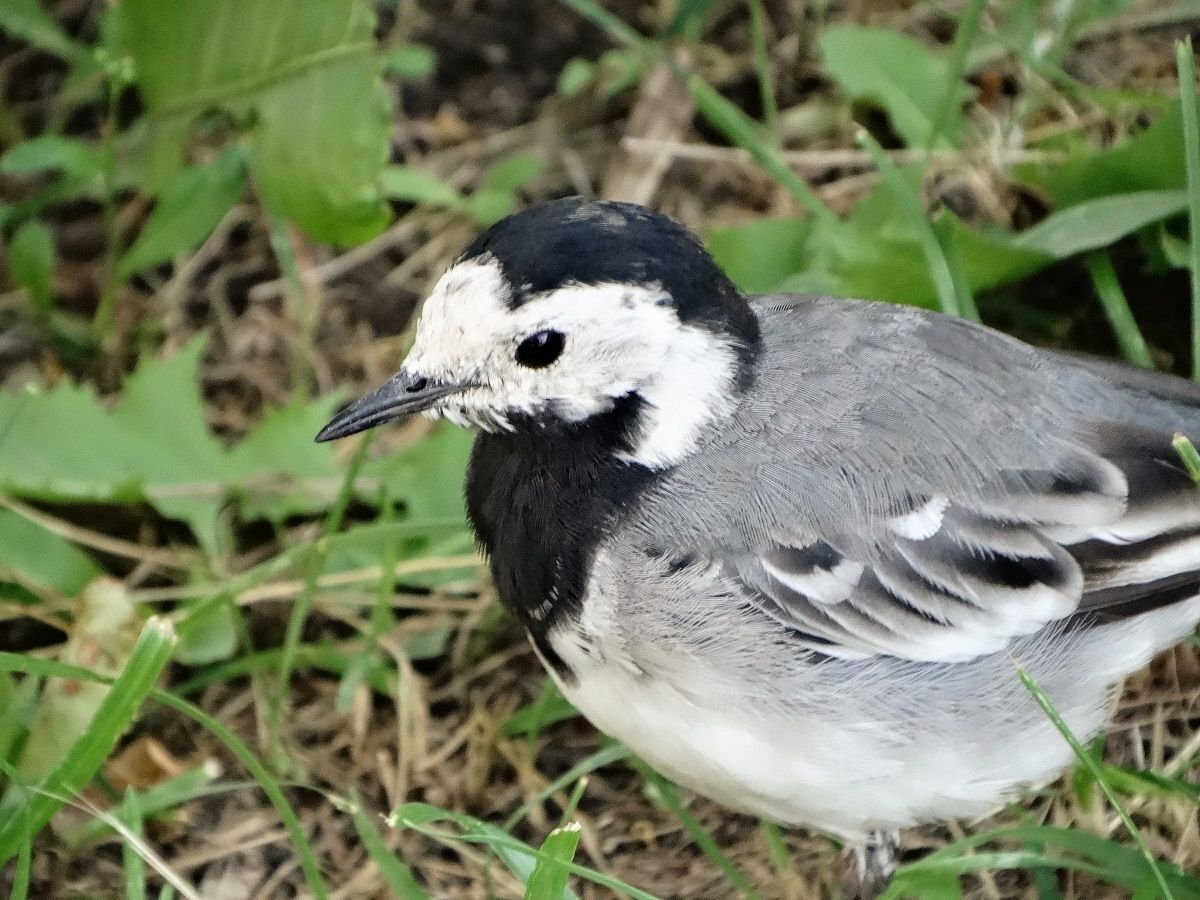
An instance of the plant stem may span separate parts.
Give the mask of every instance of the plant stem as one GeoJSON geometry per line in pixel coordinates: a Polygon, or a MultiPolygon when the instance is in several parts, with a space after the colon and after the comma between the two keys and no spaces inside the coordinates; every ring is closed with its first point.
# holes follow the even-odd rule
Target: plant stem
{"type": "Polygon", "coordinates": [[[1192,334],[1193,378],[1200,382],[1200,121],[1200,105],[1197,101],[1195,61],[1190,37],[1176,44],[1176,62],[1180,87],[1186,167],[1189,219],[1192,304],[1192,334]]]}

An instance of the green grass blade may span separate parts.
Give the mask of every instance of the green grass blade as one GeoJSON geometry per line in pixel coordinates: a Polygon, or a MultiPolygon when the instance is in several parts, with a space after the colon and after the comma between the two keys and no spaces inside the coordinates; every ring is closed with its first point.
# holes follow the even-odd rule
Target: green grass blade
{"type": "Polygon", "coordinates": [[[287,799],[280,784],[244,742],[220,722],[196,706],[163,691],[155,691],[153,695],[155,700],[190,717],[224,743],[253,776],[277,811],[291,839],[309,890],[319,900],[327,900],[328,894],[315,853],[300,821],[287,799]]]}
{"type": "MultiPolygon", "coordinates": [[[[212,684],[229,681],[260,671],[277,669],[283,656],[282,648],[270,648],[207,667],[190,678],[172,686],[172,693],[180,697],[196,694],[212,684]]],[[[320,644],[300,644],[295,651],[294,664],[299,667],[310,667],[336,675],[344,675],[354,667],[357,657],[334,647],[320,644]]],[[[368,659],[361,678],[374,692],[383,696],[394,697],[396,669],[379,658],[368,659]]]]}
{"type": "Polygon", "coordinates": [[[766,39],[765,26],[765,14],[761,0],[747,0],[754,59],[763,113],[763,122],[774,143],[778,144],[780,137],[778,118],[778,108],[776,103],[769,50],[766,39]]]}
{"type": "MultiPolygon", "coordinates": [[[[493,825],[463,814],[455,813],[423,803],[407,803],[398,808],[389,816],[388,823],[393,827],[410,828],[430,838],[451,846],[461,842],[487,846],[524,882],[527,878],[537,860],[548,858],[542,851],[514,838],[493,825]],[[457,834],[432,827],[431,823],[448,820],[463,829],[465,833],[457,834]]],[[[573,862],[565,863],[557,861],[573,874],[617,893],[626,895],[633,900],[658,900],[654,896],[613,877],[573,862]]]]}
{"type": "Polygon", "coordinates": [[[616,39],[644,53],[649,57],[666,62],[685,83],[699,111],[732,142],[746,151],[806,208],[811,216],[826,227],[835,227],[839,221],[814,192],[788,165],[777,148],[765,139],[757,124],[739,108],[697,75],[686,71],[676,63],[661,46],[643,36],[592,0],[560,0],[563,4],[605,29],[616,39]]]}
{"type": "Polygon", "coordinates": [[[738,868],[720,848],[703,826],[683,805],[673,784],[639,760],[637,767],[646,781],[646,788],[652,799],[669,810],[678,818],[694,842],[747,900],[758,900],[758,894],[738,868]]]}
{"type": "Polygon", "coordinates": [[[965,308],[974,306],[973,301],[961,302],[950,265],[934,230],[923,210],[919,199],[905,181],[897,168],[874,138],[864,130],[859,133],[858,142],[869,153],[896,200],[897,204],[909,219],[918,238],[937,294],[941,311],[950,315],[961,316],[965,308]]]}
{"type": "MultiPolygon", "coordinates": [[[[351,664],[339,682],[336,698],[336,706],[339,712],[349,711],[353,698],[369,669],[379,664],[378,643],[382,636],[389,633],[395,625],[396,618],[390,605],[394,587],[393,570],[399,555],[399,542],[388,542],[384,547],[380,558],[381,574],[376,589],[375,601],[371,609],[370,622],[367,632],[362,638],[363,647],[352,659],[351,664]]],[[[381,510],[378,521],[391,522],[396,518],[395,506],[383,490],[376,507],[381,510]]]]}
{"type": "MultiPolygon", "coordinates": [[[[30,796],[26,808],[28,829],[35,833],[42,829],[62,804],[60,797],[73,797],[86,786],[100,769],[120,737],[132,722],[143,700],[153,691],[155,683],[171,657],[175,641],[174,632],[165,620],[155,617],[147,621],[121,674],[111,682],[112,688],[105,696],[85,731],[39,786],[42,790],[30,796]]],[[[0,826],[0,865],[11,858],[19,849],[25,830],[16,816],[0,826]]],[[[0,659],[0,670],[32,672],[45,661],[14,654],[4,654],[0,659]]]]}
{"type": "Polygon", "coordinates": [[[932,222],[934,232],[950,273],[951,281],[963,317],[975,322],[981,321],[962,256],[955,242],[956,227],[958,222],[951,212],[945,211],[932,222]]]}
{"type": "MultiPolygon", "coordinates": [[[[204,763],[153,785],[137,793],[137,802],[142,818],[147,819],[176,808],[197,798],[225,792],[232,788],[224,784],[214,791],[213,782],[219,776],[220,767],[214,763],[204,763]]],[[[99,840],[111,832],[111,825],[103,819],[98,817],[62,835],[63,844],[72,847],[77,847],[99,840]]]]}
{"type": "MultiPolygon", "coordinates": [[[[132,841],[127,839],[122,844],[123,863],[125,878],[125,900],[145,900],[146,892],[145,862],[132,841]]],[[[143,835],[143,814],[136,792],[131,788],[127,788],[119,812],[119,817],[133,838],[141,839],[143,835]]]]}
{"type": "Polygon", "coordinates": [[[1101,766],[1079,741],[1071,731],[1049,699],[1019,662],[1014,661],[1019,679],[1070,746],[1081,763],[1089,772],[1119,817],[1139,849],[1165,900],[1174,900],[1174,896],[1156,859],[1150,850],[1143,836],[1109,782],[1101,766]]]}
{"type": "MultiPolygon", "coordinates": [[[[282,720],[288,704],[290,684],[305,623],[310,612],[317,585],[327,554],[328,544],[318,541],[313,547],[308,558],[304,585],[300,595],[292,605],[285,631],[274,695],[270,702],[268,728],[272,743],[272,763],[279,769],[285,764],[280,743],[282,720]]],[[[328,538],[339,531],[353,493],[354,484],[366,458],[372,437],[369,431],[360,442],[347,468],[337,495],[322,527],[322,538],[328,538]]]]}
{"type": "Polygon", "coordinates": [[[526,883],[524,900],[564,900],[570,871],[567,865],[572,862],[579,843],[581,830],[578,823],[572,822],[557,828],[548,834],[540,847],[542,855],[526,883]]]}
{"type": "Polygon", "coordinates": [[[1176,64],[1180,87],[1186,167],[1190,241],[1190,259],[1192,302],[1192,332],[1193,378],[1200,382],[1200,122],[1200,104],[1197,100],[1195,60],[1191,38],[1176,43],[1176,64]]]}
{"type": "Polygon", "coordinates": [[[986,5],[986,0],[969,0],[966,7],[959,20],[952,48],[946,87],[939,104],[925,144],[926,153],[931,152],[937,145],[937,141],[951,116],[959,94],[959,88],[966,73],[968,56],[980,26],[982,13],[986,5]]]}
{"type": "MultiPolygon", "coordinates": [[[[277,811],[293,843],[309,890],[319,900],[327,900],[328,895],[315,854],[299,819],[283,792],[281,785],[247,746],[223,724],[194,705],[163,690],[151,689],[148,694],[153,700],[179,712],[196,722],[224,743],[231,753],[246,767],[277,811]]],[[[116,680],[77,666],[12,653],[0,652],[0,671],[18,671],[42,676],[76,679],[113,686],[110,696],[122,693],[116,689],[123,686],[130,667],[116,680]]],[[[164,626],[161,620],[152,617],[143,633],[154,624],[161,631],[164,626]]],[[[11,824],[6,821],[0,828],[0,840],[11,824]]],[[[136,645],[129,665],[137,658],[138,649],[136,645]]],[[[57,798],[50,798],[58,806],[64,801],[57,798]]],[[[63,764],[71,759],[74,747],[63,764]]],[[[171,653],[168,645],[167,659],[171,653]]],[[[61,788],[55,793],[62,794],[61,788]]]]}
{"type": "Polygon", "coordinates": [[[793,866],[792,856],[779,825],[773,822],[763,819],[760,823],[760,827],[769,856],[777,875],[784,877],[791,873],[793,866]]]}
{"type": "Polygon", "coordinates": [[[1178,433],[1173,436],[1172,444],[1192,480],[1200,487],[1200,453],[1192,442],[1185,435],[1178,433]]]}
{"type": "Polygon", "coordinates": [[[359,799],[355,797],[349,809],[357,832],[369,856],[375,863],[381,875],[395,897],[399,900],[427,900],[428,894],[418,882],[411,871],[390,849],[361,805],[359,799]]]}
{"type": "Polygon", "coordinates": [[[1134,317],[1107,251],[1099,250],[1088,254],[1086,258],[1086,265],[1095,290],[1113,330],[1122,353],[1127,360],[1139,366],[1154,369],[1154,363],[1147,345],[1134,317]]]}
{"type": "Polygon", "coordinates": [[[20,809],[13,818],[18,820],[21,840],[19,844],[17,858],[10,895],[10,900],[27,900],[31,878],[32,848],[32,834],[25,809],[20,809]]]}
{"type": "Polygon", "coordinates": [[[530,797],[507,818],[500,828],[508,832],[536,806],[557,792],[576,782],[583,777],[597,769],[632,756],[631,751],[622,744],[613,743],[589,755],[530,797]]]}

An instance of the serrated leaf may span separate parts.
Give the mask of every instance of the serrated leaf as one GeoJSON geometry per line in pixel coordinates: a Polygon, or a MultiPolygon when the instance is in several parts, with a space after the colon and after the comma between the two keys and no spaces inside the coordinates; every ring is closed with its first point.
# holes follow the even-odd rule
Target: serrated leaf
{"type": "MultiPolygon", "coordinates": [[[[924,146],[938,117],[950,75],[949,64],[916,40],[892,30],[846,25],[825,27],[819,41],[826,72],[850,97],[867,99],[877,104],[886,112],[895,131],[911,147],[924,146]]],[[[963,84],[944,124],[937,145],[951,147],[958,146],[965,123],[960,107],[971,95],[969,88],[963,84]]]]}
{"type": "Polygon", "coordinates": [[[217,517],[224,495],[221,477],[225,451],[206,427],[196,378],[201,342],[196,339],[167,361],[148,360],[141,363],[127,382],[120,404],[106,413],[91,390],[65,381],[44,394],[0,394],[0,490],[30,498],[69,501],[125,502],[146,499],[166,516],[187,522],[207,549],[215,549],[217,517]]]}
{"type": "Polygon", "coordinates": [[[443,424],[426,437],[401,451],[390,456],[369,461],[362,468],[363,481],[383,482],[390,497],[403,500],[408,516],[418,520],[445,520],[464,519],[463,477],[473,438],[469,431],[443,424]]]}
{"type": "Polygon", "coordinates": [[[287,407],[269,410],[250,434],[230,451],[230,474],[235,480],[242,514],[245,519],[262,519],[278,522],[289,516],[319,512],[332,502],[341,480],[341,474],[334,463],[331,449],[326,445],[313,443],[312,437],[331,417],[337,400],[336,396],[328,396],[308,405],[296,401],[287,407]]]}
{"type": "Polygon", "coordinates": [[[0,172],[16,175],[52,170],[61,172],[64,176],[80,180],[89,180],[98,176],[101,170],[101,162],[98,154],[90,145],[82,140],[54,135],[42,135],[14,145],[0,157],[0,172]]]}
{"type": "Polygon", "coordinates": [[[51,280],[55,250],[53,236],[44,224],[36,220],[28,220],[13,235],[9,248],[8,261],[13,280],[26,291],[34,305],[43,315],[49,314],[53,306],[51,280]]]}
{"type": "Polygon", "coordinates": [[[153,267],[194,249],[211,233],[240,198],[244,189],[245,173],[241,152],[232,146],[207,165],[182,169],[161,191],[154,209],[135,241],[117,262],[117,277],[123,280],[141,270],[153,267]]]}
{"type": "Polygon", "coordinates": [[[69,598],[75,598],[101,571],[94,561],[74,544],[19,515],[6,509],[0,509],[0,570],[7,569],[19,574],[22,579],[35,585],[53,590],[69,598]]]}
{"type": "Polygon", "coordinates": [[[242,128],[251,175],[263,201],[277,213],[291,219],[316,240],[344,244],[358,243],[381,231],[391,217],[379,193],[378,179],[389,150],[391,109],[373,36],[374,16],[366,0],[326,0],[320,3],[293,3],[286,0],[178,0],[167,5],[156,0],[127,0],[123,5],[126,42],[135,63],[136,76],[155,132],[160,171],[176,165],[188,128],[198,115],[224,108],[242,128]]]}
{"type": "Polygon", "coordinates": [[[139,365],[123,386],[121,402],[112,412],[112,424],[119,433],[132,436],[141,451],[131,464],[130,479],[140,485],[147,499],[164,515],[187,522],[203,546],[211,552],[217,550],[217,518],[225,497],[225,481],[228,474],[225,451],[207,426],[197,379],[203,341],[195,338],[165,362],[139,365]]]}
{"type": "MultiPolygon", "coordinates": [[[[113,502],[150,502],[162,515],[188,523],[205,551],[219,551],[219,513],[226,504],[237,501],[242,520],[263,518],[278,521],[290,515],[320,512],[332,502],[344,477],[328,445],[313,444],[312,435],[330,418],[336,396],[271,411],[243,441],[227,450],[208,429],[197,377],[202,341],[197,338],[166,360],[145,359],[128,379],[119,401],[108,411],[90,389],[64,381],[47,392],[0,393],[0,492],[39,500],[113,502]]],[[[466,431],[445,427],[397,454],[366,463],[355,489],[367,502],[377,502],[382,487],[391,501],[402,503],[414,525],[427,522],[446,540],[463,538],[461,552],[470,551],[462,499],[462,479],[472,437],[466,431]]],[[[428,539],[429,532],[414,526],[414,538],[428,539]]]]}
{"type": "Polygon", "coordinates": [[[1184,210],[1187,204],[1187,191],[1148,191],[1108,196],[1082,203],[1054,213],[1038,224],[1015,237],[1014,246],[1041,252],[1060,259],[1111,244],[1141,228],[1184,210]]]}

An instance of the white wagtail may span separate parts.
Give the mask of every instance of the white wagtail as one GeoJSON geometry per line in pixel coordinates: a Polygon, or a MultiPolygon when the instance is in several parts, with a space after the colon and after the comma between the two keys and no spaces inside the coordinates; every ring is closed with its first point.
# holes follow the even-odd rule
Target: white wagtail
{"type": "Polygon", "coordinates": [[[1021,661],[1081,738],[1101,730],[1112,685],[1187,634],[1200,619],[1200,496],[1171,447],[1177,431],[1200,441],[1200,386],[1174,377],[1036,349],[989,328],[915,308],[809,296],[743,296],[684,227],[633,204],[566,199],[546,203],[504,219],[479,236],[438,283],[421,313],[412,350],[390,382],[335,417],[316,439],[333,440],[418,411],[479,429],[466,478],[466,505],[504,605],[523,623],[545,667],[578,709],[669,777],[723,803],[780,823],[816,826],[856,846],[867,883],[888,876],[887,836],[906,826],[979,815],[1069,764],[1072,751],[1017,679],[1012,660],[1021,661]]]}

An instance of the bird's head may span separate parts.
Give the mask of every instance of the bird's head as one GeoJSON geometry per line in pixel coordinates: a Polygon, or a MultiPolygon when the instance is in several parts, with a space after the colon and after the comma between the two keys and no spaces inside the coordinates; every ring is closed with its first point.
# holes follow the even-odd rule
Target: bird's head
{"type": "Polygon", "coordinates": [[[481,234],[437,283],[418,320],[414,345],[398,373],[381,388],[338,414],[316,439],[334,440],[416,412],[493,432],[572,427],[612,412],[624,399],[637,400],[638,418],[631,429],[627,457],[656,469],[684,457],[701,426],[731,409],[758,339],[757,320],[745,300],[692,234],[670,219],[633,204],[572,199],[544,203],[504,219],[481,234]]]}

